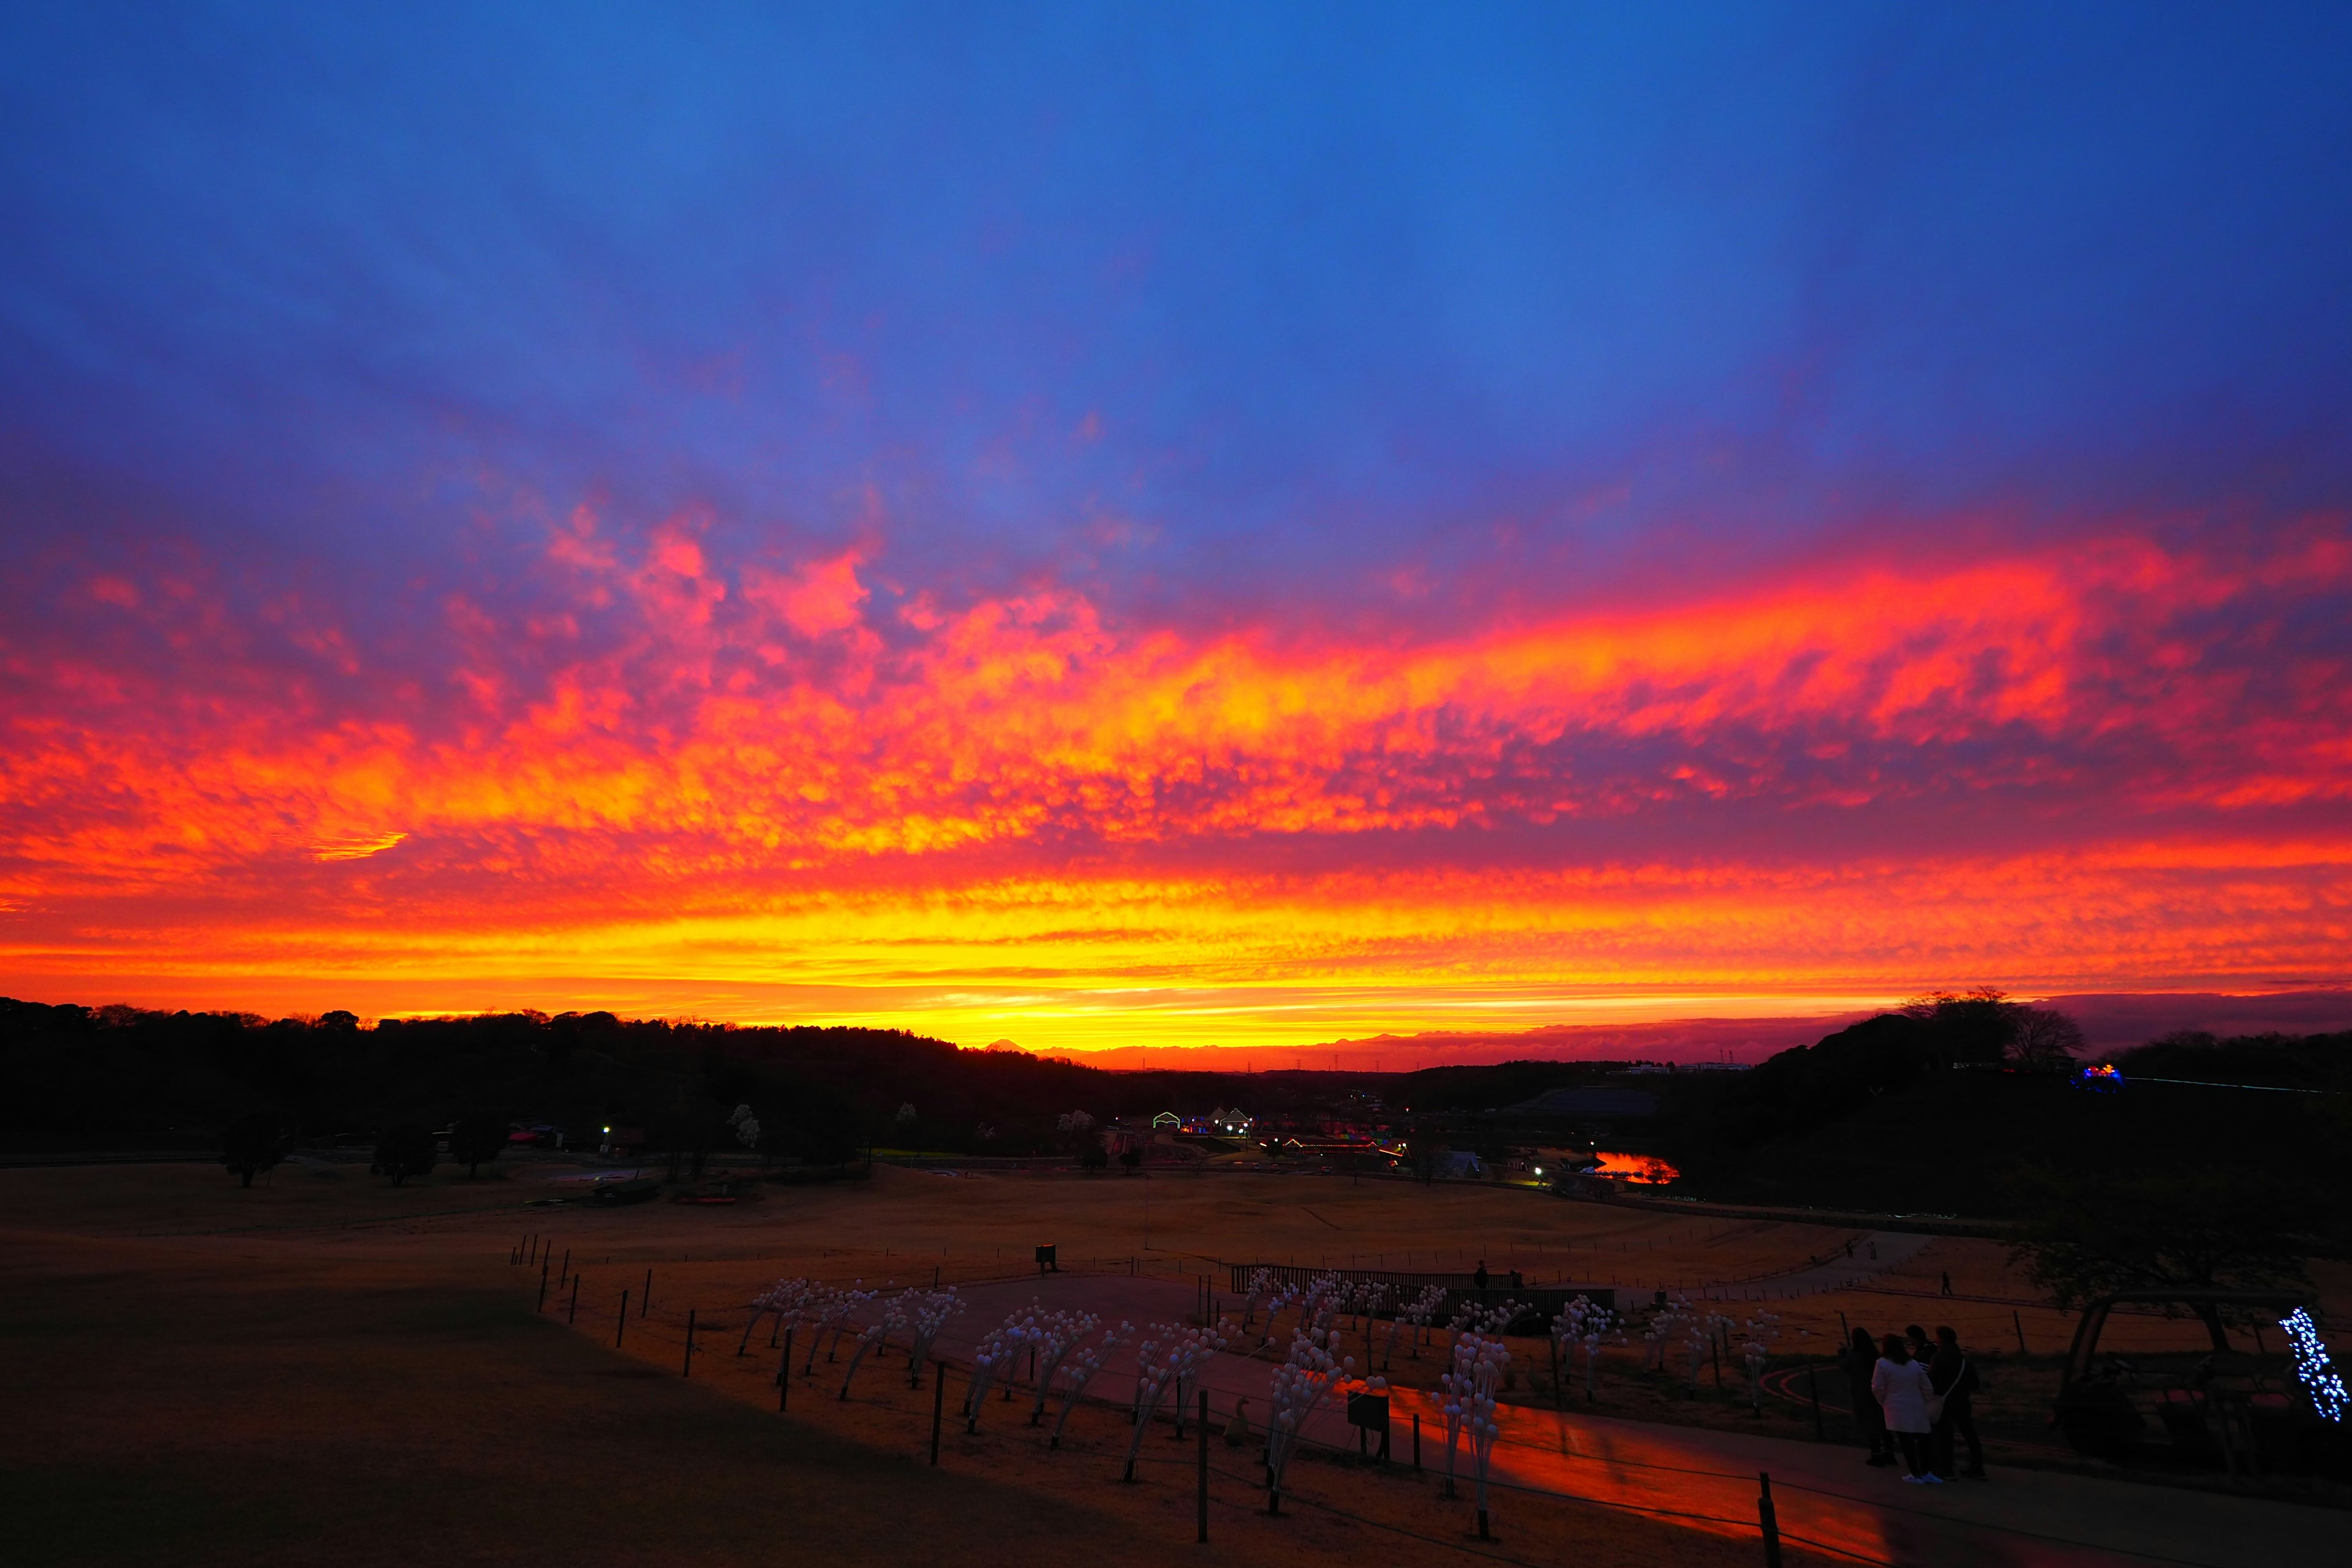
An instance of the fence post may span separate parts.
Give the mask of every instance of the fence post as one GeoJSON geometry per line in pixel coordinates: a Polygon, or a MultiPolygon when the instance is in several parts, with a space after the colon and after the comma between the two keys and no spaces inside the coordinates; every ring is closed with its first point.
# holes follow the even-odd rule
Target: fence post
{"type": "Polygon", "coordinates": [[[1422,1419],[1417,1412],[1412,1418],[1412,1460],[1413,1469],[1416,1474],[1422,1473],[1423,1468],[1421,1434],[1422,1430],[1422,1419]]]}
{"type": "Polygon", "coordinates": [[[540,1282],[537,1306],[535,1310],[543,1315],[549,1282],[549,1267],[546,1261],[542,1260],[541,1279],[540,1282]]]}
{"type": "Polygon", "coordinates": [[[782,1335],[782,1352],[777,1380],[779,1390],[779,1400],[778,1410],[780,1414],[786,1411],[791,1378],[790,1369],[793,1332],[791,1329],[787,1329],[782,1335]]]}
{"type": "Polygon", "coordinates": [[[1209,1470],[1208,1464],[1209,1396],[1204,1388],[1199,1394],[1199,1423],[1197,1454],[1197,1543],[1206,1544],[1208,1541],[1209,1470]]]}
{"type": "Polygon", "coordinates": [[[646,1271],[643,1293],[640,1302],[640,1318],[643,1319],[649,1309],[652,1271],[650,1267],[646,1271]]]}
{"type": "Polygon", "coordinates": [[[1818,1390],[1817,1367],[1808,1365],[1808,1381],[1817,1442],[1826,1442],[1825,1431],[1818,1390]]]}
{"type": "Polygon", "coordinates": [[[930,1436],[929,1463],[935,1468],[938,1463],[942,1416],[946,1367],[943,1362],[935,1362],[934,1403],[930,1436]]]}
{"type": "Polygon", "coordinates": [[[2027,1346],[2021,1325],[2021,1317],[2017,1309],[2012,1309],[2012,1317],[2020,1349],[2021,1356],[2028,1354],[2027,1346]]]}
{"type": "Polygon", "coordinates": [[[621,1295],[619,1318],[616,1326],[615,1349],[621,1348],[623,1342],[629,1301],[629,1292],[625,1289],[621,1295]]]}
{"type": "Polygon", "coordinates": [[[580,1276],[572,1276],[570,1300],[567,1310],[567,1327],[575,1322],[580,1282],[580,1276]]]}
{"type": "Polygon", "coordinates": [[[681,1375],[690,1377],[691,1368],[691,1357],[694,1352],[694,1341],[696,1330],[696,1310],[690,1309],[686,1331],[685,1352],[681,1375]]]}
{"type": "Polygon", "coordinates": [[[1781,1554],[1774,1505],[1771,1495],[1769,1472],[1759,1472],[1759,1517],[1764,1549],[1766,1568],[1781,1568],[1781,1554]]]}

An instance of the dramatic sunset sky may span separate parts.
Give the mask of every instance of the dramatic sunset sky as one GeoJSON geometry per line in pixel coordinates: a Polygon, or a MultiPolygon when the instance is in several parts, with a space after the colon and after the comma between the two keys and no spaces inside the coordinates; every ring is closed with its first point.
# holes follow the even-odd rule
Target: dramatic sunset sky
{"type": "Polygon", "coordinates": [[[2334,987],[2352,963],[2352,8],[2227,6],[576,7],[125,6],[11,5],[0,56],[0,993],[51,1000],[386,1014],[498,1007],[883,1023],[1040,1048],[1306,1043],[1382,1032],[1853,1010],[1932,986],[1996,983],[2025,994],[2334,987]]]}

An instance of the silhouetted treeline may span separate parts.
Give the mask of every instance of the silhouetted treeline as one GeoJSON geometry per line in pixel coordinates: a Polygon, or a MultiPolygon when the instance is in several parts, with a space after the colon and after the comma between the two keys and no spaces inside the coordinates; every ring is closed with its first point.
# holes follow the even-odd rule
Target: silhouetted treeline
{"type": "MultiPolygon", "coordinates": [[[[1238,1106],[1272,1129],[1336,1114],[1401,1124],[1412,1113],[1475,1114],[1622,1070],[1622,1063],[1518,1062],[1396,1073],[1112,1073],[1024,1053],[971,1051],[899,1030],[847,1026],[768,1028],[529,1012],[360,1026],[349,1013],[271,1021],[251,1015],[55,1006],[0,1000],[0,1136],[8,1151],[222,1148],[224,1130],[252,1117],[304,1142],[368,1145],[388,1128],[488,1118],[562,1128],[578,1147],[605,1126],[642,1129],[656,1150],[737,1150],[731,1111],[751,1106],[765,1156],[832,1163],[870,1145],[1011,1155],[1070,1152],[1055,1121],[1074,1110],[1097,1119],[1238,1106]]],[[[2172,1036],[2121,1058],[2130,1083],[2116,1094],[2093,1094],[2018,1056],[2019,1010],[1990,993],[1935,999],[1843,1029],[1744,1073],[1680,1072],[1639,1079],[1662,1100],[1659,1117],[1601,1129],[1608,1145],[1667,1154],[1704,1195],[1737,1200],[1972,1215],[2014,1213],[2016,1173],[2147,1169],[2253,1171],[2295,1203],[2342,1205],[2352,1093],[2352,1035],[2235,1039],[2172,1036]],[[2290,1094],[2147,1082],[2163,1078],[2333,1091],[2290,1094]]]]}
{"type": "Polygon", "coordinates": [[[2109,1092],[2084,1087],[2074,1071],[2031,1069],[1995,1049],[1981,1012],[1955,1018],[1930,1006],[1878,1016],[1769,1058],[1751,1072],[1709,1082],[1694,1074],[1662,1081],[1666,1110],[1653,1135],[1700,1191],[1728,1200],[1990,1216],[2021,1214],[2034,1203],[2025,1175],[2048,1184],[2152,1170],[2218,1184],[2254,1185],[2297,1210],[2336,1212],[2352,1194],[2345,1157],[2352,1132],[2352,1032],[2304,1037],[2173,1036],[2119,1056],[2125,1085],[2109,1092]],[[2200,1085],[2268,1085],[2312,1093],[2200,1085]]]}
{"type": "Polygon", "coordinates": [[[304,1141],[364,1143],[391,1125],[442,1126],[482,1114],[563,1129],[576,1147],[608,1126],[642,1130],[656,1150],[737,1149],[732,1109],[751,1106],[764,1154],[834,1162],[867,1144],[1015,1156],[1066,1150],[1057,1118],[1081,1109],[1097,1120],[1237,1106],[1272,1123],[1302,1122],[1386,1092],[1389,1104],[1412,1101],[1402,1085],[1435,1084],[1465,1104],[1523,1097],[1591,1069],[1556,1062],[1410,1074],[1108,1072],[1024,1053],[971,1051],[901,1030],[848,1026],[757,1027],[532,1012],[384,1022],[368,1030],[349,1012],[270,1021],[251,1014],[51,1005],[0,999],[0,1134],[13,1150],[211,1147],[239,1120],[257,1116],[304,1141]]]}

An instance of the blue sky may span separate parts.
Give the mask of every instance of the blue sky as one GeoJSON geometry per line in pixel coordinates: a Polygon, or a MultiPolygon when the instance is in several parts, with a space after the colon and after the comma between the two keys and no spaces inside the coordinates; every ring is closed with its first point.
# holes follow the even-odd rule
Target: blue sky
{"type": "MultiPolygon", "coordinates": [[[[92,983],[385,1008],[572,999],[735,1010],[851,994],[945,1030],[993,985],[1335,995],[1372,973],[1384,1001],[1328,1028],[1412,1030],[1499,991],[1862,996],[1983,981],[2084,992],[2341,982],[2352,870],[2352,10],[2311,6],[501,7],[16,5],[0,34],[0,963],[79,1000],[92,983]]],[[[1037,1025],[1075,1041],[1124,1002],[1037,1025]]],[[[976,1002],[979,1040],[1029,1027],[976,1002]]]]}
{"type": "Polygon", "coordinates": [[[5,186],[18,237],[0,261],[1,407],[18,474],[215,538],[441,574],[521,489],[558,508],[592,492],[636,521],[701,502],[753,541],[851,538],[876,526],[950,594],[1044,572],[1185,616],[1231,613],[1268,579],[1336,614],[1388,615],[1378,582],[1415,565],[1481,593],[1580,594],[1646,566],[1736,570],[1899,517],[1990,510],[2045,529],[2121,512],[2304,508],[2343,490],[2352,222],[2342,10],[1955,8],[1935,16],[1853,8],[1035,11],[725,8],[446,10],[22,7],[9,26],[5,186]]]}

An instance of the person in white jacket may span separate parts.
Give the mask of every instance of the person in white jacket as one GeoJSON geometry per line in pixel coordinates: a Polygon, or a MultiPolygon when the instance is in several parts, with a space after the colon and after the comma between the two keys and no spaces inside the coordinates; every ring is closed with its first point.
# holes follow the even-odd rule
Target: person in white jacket
{"type": "Polygon", "coordinates": [[[1925,1464],[1926,1441],[1934,1426],[1930,1406],[1934,1393],[1927,1366],[1913,1357],[1902,1335],[1887,1334],[1882,1342],[1882,1356],[1874,1369],[1870,1386],[1883,1411],[1886,1426],[1898,1444],[1908,1471],[1903,1480],[1916,1484],[1937,1484],[1941,1480],[1925,1464]]]}

